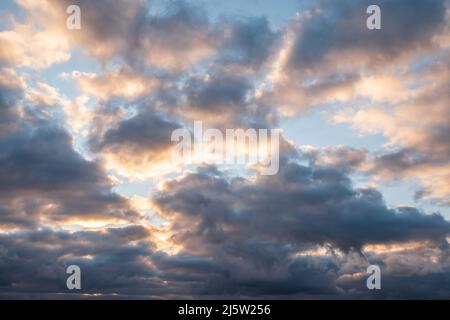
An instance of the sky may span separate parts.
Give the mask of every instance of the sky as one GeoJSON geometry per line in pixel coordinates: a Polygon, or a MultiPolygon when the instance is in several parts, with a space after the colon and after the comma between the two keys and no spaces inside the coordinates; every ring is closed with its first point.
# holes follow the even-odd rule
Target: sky
{"type": "Polygon", "coordinates": [[[175,299],[179,298],[364,299],[450,298],[450,5],[449,0],[257,0],[241,1],[95,0],[1,0],[0,5],[0,299],[175,299]],[[280,129],[279,171],[274,175],[264,175],[261,165],[223,165],[205,157],[186,165],[173,160],[171,132],[182,127],[191,130],[196,121],[214,129],[280,129]],[[68,290],[66,268],[72,264],[81,267],[82,290],[68,290]],[[379,265],[382,277],[382,290],[367,290],[367,266],[379,265]],[[371,30],[366,27],[367,7],[374,4],[381,8],[381,29],[371,30]],[[81,29],[68,29],[66,8],[72,5],[80,6],[81,29]]]}

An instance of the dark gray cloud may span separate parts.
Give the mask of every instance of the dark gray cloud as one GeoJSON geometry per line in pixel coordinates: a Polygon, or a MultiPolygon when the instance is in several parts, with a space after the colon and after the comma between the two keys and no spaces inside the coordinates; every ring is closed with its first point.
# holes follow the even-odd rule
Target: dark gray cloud
{"type": "Polygon", "coordinates": [[[215,75],[211,78],[206,79],[193,79],[187,84],[186,93],[190,109],[199,112],[200,117],[202,113],[209,114],[216,114],[224,112],[236,113],[246,105],[246,96],[252,88],[251,83],[245,77],[235,77],[228,75],[215,75]]]}
{"type": "MultiPolygon", "coordinates": [[[[114,1],[108,0],[91,1],[83,0],[62,0],[57,2],[45,0],[41,7],[34,7],[32,3],[20,3],[22,7],[33,11],[29,16],[36,25],[51,32],[63,32],[72,47],[80,47],[85,52],[105,62],[124,62],[137,70],[158,69],[174,71],[186,70],[210,58],[255,69],[263,64],[272,48],[276,35],[271,29],[266,17],[250,18],[243,18],[228,17],[214,22],[210,20],[204,8],[189,1],[178,0],[160,4],[145,0],[114,1]],[[82,13],[82,30],[62,30],[67,18],[66,8],[71,5],[79,5],[82,13]]],[[[65,43],[53,50],[61,49],[68,53],[69,47],[65,43]]],[[[4,55],[10,56],[15,54],[6,50],[4,55]]],[[[62,60],[56,59],[49,64],[62,60]]],[[[12,42],[16,47],[20,44],[12,42]]],[[[52,50],[49,54],[55,54],[52,50]]]]}
{"type": "Polygon", "coordinates": [[[71,297],[71,292],[66,289],[66,267],[73,264],[79,265],[82,271],[82,285],[85,293],[103,293],[107,295],[119,292],[139,296],[139,290],[145,289],[151,292],[152,280],[161,288],[161,282],[153,279],[156,273],[144,260],[152,254],[152,244],[146,238],[149,232],[142,227],[135,226],[118,229],[107,229],[103,232],[77,232],[73,233],[59,232],[48,230],[20,232],[13,235],[0,235],[0,294],[1,298],[10,297],[30,298],[41,297],[71,297]]]}
{"type": "MultiPolygon", "coordinates": [[[[87,295],[92,294],[102,294],[98,298],[156,298],[222,296],[248,296],[272,294],[273,296],[299,293],[310,294],[336,293],[333,282],[338,267],[330,259],[317,259],[313,262],[303,258],[296,259],[280,276],[273,277],[258,270],[251,272],[245,265],[245,260],[233,262],[217,261],[209,257],[180,254],[172,256],[154,250],[151,243],[146,239],[147,231],[137,226],[119,229],[107,229],[103,232],[81,232],[69,233],[46,230],[17,233],[13,235],[0,235],[0,298],[58,298],[80,298],[77,293],[69,292],[65,286],[66,275],[65,270],[68,265],[75,264],[82,269],[82,292],[87,295]],[[133,236],[124,240],[123,233],[133,236]]],[[[253,243],[240,253],[250,253],[262,244],[253,243]]],[[[280,250],[274,247],[274,251],[280,250]]]]}
{"type": "Polygon", "coordinates": [[[410,251],[400,252],[393,254],[386,253],[377,255],[371,254],[366,254],[370,264],[376,264],[380,266],[382,275],[382,290],[373,291],[368,296],[365,282],[357,277],[342,277],[335,282],[342,288],[348,291],[350,297],[357,298],[365,295],[372,299],[447,299],[450,284],[448,260],[448,251],[445,247],[440,250],[425,248],[417,248],[410,251]],[[438,259],[438,263],[430,264],[430,255],[438,259]]]}
{"type": "MultiPolygon", "coordinates": [[[[402,291],[395,288],[396,282],[401,287],[407,285],[408,277],[399,277],[389,270],[383,281],[393,281],[389,284],[390,292],[370,295],[365,286],[365,277],[359,277],[352,280],[341,280],[341,276],[349,272],[364,273],[369,261],[383,266],[393,264],[392,256],[366,255],[363,248],[368,245],[382,245],[417,242],[424,242],[439,251],[435,255],[442,255],[442,265],[447,265],[447,237],[450,231],[450,224],[439,214],[428,215],[412,207],[387,208],[379,192],[373,189],[354,189],[348,177],[339,168],[306,167],[293,162],[283,161],[279,175],[270,177],[259,177],[254,181],[223,176],[213,167],[207,167],[176,181],[168,182],[163,192],[156,196],[153,201],[165,218],[172,222],[173,234],[172,240],[183,245],[186,251],[195,255],[199,254],[210,257],[199,269],[208,267],[210,278],[198,287],[199,293],[213,296],[223,294],[245,296],[285,297],[338,297],[371,298],[403,297],[402,291]],[[330,256],[297,255],[318,245],[325,247],[331,252],[340,251],[346,253],[344,260],[330,256]],[[352,252],[356,252],[363,259],[350,269],[352,252]]],[[[413,274],[412,278],[427,276],[408,271],[417,257],[414,252],[407,262],[401,263],[398,272],[413,274]]],[[[430,281],[430,288],[409,288],[411,296],[422,297],[431,297],[429,290],[434,290],[430,281]]],[[[445,270],[429,271],[445,283],[448,276],[445,270]]],[[[442,297],[446,285],[436,297],[442,297]]]]}
{"type": "Polygon", "coordinates": [[[160,113],[142,103],[142,106],[132,118],[120,120],[115,124],[105,126],[104,132],[91,132],[90,141],[91,150],[101,155],[105,159],[106,167],[115,169],[118,174],[127,178],[138,179],[156,175],[162,172],[153,168],[170,163],[174,144],[171,140],[172,132],[182,127],[178,122],[175,117],[160,113]]]}
{"type": "Polygon", "coordinates": [[[278,118],[275,109],[270,105],[256,99],[255,95],[256,89],[255,79],[251,75],[235,74],[229,71],[214,68],[206,75],[193,76],[187,79],[185,86],[180,94],[179,109],[175,111],[182,117],[190,121],[201,120],[206,123],[222,129],[233,127],[266,128],[277,127],[278,118]]]}
{"type": "MultiPolygon", "coordinates": [[[[56,221],[84,216],[132,218],[138,215],[130,208],[125,199],[111,191],[112,185],[98,163],[86,160],[74,150],[72,137],[52,119],[47,119],[40,110],[39,106],[31,104],[26,98],[25,90],[28,89],[23,79],[10,69],[2,69],[0,76],[0,148],[0,220],[5,228],[18,226],[23,227],[35,227],[45,220],[56,221]]],[[[52,105],[48,109],[57,107],[52,105]]]]}
{"type": "MultiPolygon", "coordinates": [[[[0,137],[0,178],[2,182],[0,186],[0,221],[7,226],[28,226],[35,225],[44,220],[51,220],[56,221],[73,218],[90,216],[114,218],[132,219],[137,217],[137,213],[130,208],[126,200],[111,190],[112,184],[98,163],[84,159],[81,155],[74,150],[72,138],[66,131],[57,124],[32,113],[33,106],[23,99],[24,94],[20,87],[2,86],[1,91],[0,104],[8,108],[8,117],[2,120],[7,121],[7,125],[1,127],[7,129],[0,137]],[[20,115],[18,111],[22,103],[27,106],[20,115]]],[[[11,77],[8,82],[13,82],[11,77]]]]}
{"type": "Polygon", "coordinates": [[[121,298],[230,297],[361,298],[443,297],[448,290],[447,249],[445,238],[450,231],[450,224],[439,215],[427,215],[413,208],[388,209],[376,189],[354,190],[346,174],[333,168],[306,167],[284,159],[279,176],[259,177],[253,181],[242,178],[228,178],[214,167],[205,167],[180,179],[168,183],[167,189],[154,197],[153,201],[163,216],[171,221],[172,241],[183,246],[179,253],[170,255],[156,249],[152,239],[152,230],[137,225],[93,231],[66,232],[45,230],[20,232],[0,235],[0,291],[2,297],[80,297],[65,290],[65,266],[77,263],[83,270],[83,294],[102,293],[98,297],[121,298]],[[362,254],[363,245],[399,243],[423,240],[440,260],[436,268],[427,262],[422,267],[416,262],[430,253],[418,254],[414,253],[402,262],[399,255],[362,254]],[[380,264],[383,268],[383,287],[390,289],[379,294],[373,294],[364,289],[365,278],[341,278],[349,272],[364,272],[368,262],[380,264]],[[329,249],[330,255],[309,255],[307,250],[314,250],[319,244],[329,249]],[[418,279],[423,286],[407,287],[410,279],[418,279]],[[435,290],[439,278],[440,283],[435,295],[429,293],[435,290]],[[340,250],[345,253],[341,256],[333,253],[340,250]],[[352,256],[356,253],[361,261],[352,256]],[[411,268],[420,270],[412,273],[411,268]]]}
{"type": "Polygon", "coordinates": [[[119,152],[123,149],[123,152],[129,152],[133,150],[138,153],[148,151],[158,152],[167,148],[171,145],[171,135],[174,130],[180,127],[175,121],[167,119],[162,115],[152,110],[144,110],[131,118],[120,122],[116,126],[109,129],[98,142],[93,141],[94,149],[100,150],[105,149],[112,149],[119,152]]]}
{"type": "MultiPolygon", "coordinates": [[[[438,152],[433,154],[421,152],[417,150],[408,148],[405,148],[388,153],[383,153],[374,157],[372,166],[368,173],[375,174],[393,180],[400,180],[406,177],[410,179],[417,177],[429,170],[429,178],[425,173],[422,184],[418,187],[415,196],[416,200],[423,200],[428,201],[436,205],[446,206],[450,203],[447,196],[448,190],[446,180],[448,175],[445,170],[449,162],[447,158],[438,152]],[[433,178],[439,170],[439,167],[443,169],[442,174],[439,174],[439,179],[433,178]]],[[[433,141],[438,147],[441,146],[441,150],[445,151],[446,147],[445,142],[441,141],[433,141]]]]}
{"type": "Polygon", "coordinates": [[[361,59],[368,58],[370,64],[385,62],[401,56],[405,52],[411,51],[431,45],[432,36],[441,30],[445,24],[445,0],[421,0],[377,1],[359,0],[357,1],[323,1],[319,3],[319,9],[302,22],[294,44],[294,49],[290,58],[292,67],[296,68],[300,71],[309,68],[320,67],[327,55],[338,52],[343,53],[353,51],[353,53],[361,54],[361,59]],[[366,28],[366,20],[368,16],[365,11],[369,5],[377,5],[381,8],[382,16],[382,29],[375,32],[366,28]]]}
{"type": "Polygon", "coordinates": [[[394,173],[400,174],[405,171],[406,171],[412,167],[419,166],[426,163],[431,160],[429,158],[415,152],[411,150],[402,149],[391,153],[382,154],[375,159],[375,167],[374,171],[378,172],[381,170],[385,170],[390,171],[394,173]]]}
{"type": "MultiPolygon", "coordinates": [[[[369,90],[362,90],[361,86],[368,77],[388,74],[397,75],[399,70],[408,70],[412,63],[417,63],[424,55],[441,50],[441,41],[437,37],[445,37],[447,1],[443,0],[409,1],[404,0],[396,1],[325,1],[316,2],[310,9],[299,14],[286,31],[282,50],[278,56],[273,74],[273,87],[262,95],[262,100],[277,106],[284,113],[291,115],[306,111],[311,108],[338,102],[357,102],[357,98],[366,97],[377,100],[384,97],[374,96],[369,90]],[[366,10],[369,5],[380,5],[383,24],[381,30],[369,30],[366,26],[367,15],[366,10]]],[[[375,86],[383,88],[385,84],[381,82],[375,86]]]]}
{"type": "Polygon", "coordinates": [[[98,164],[86,160],[73,150],[70,136],[63,130],[52,125],[21,129],[10,136],[0,139],[0,176],[2,183],[0,190],[0,198],[6,206],[10,208],[11,214],[0,217],[6,221],[14,220],[13,216],[17,218],[18,223],[24,219],[31,221],[44,214],[57,220],[80,216],[94,216],[109,215],[128,219],[136,216],[135,212],[129,208],[125,200],[120,196],[111,191],[112,186],[98,164]],[[51,210],[45,210],[50,205],[55,207],[51,210]]]}

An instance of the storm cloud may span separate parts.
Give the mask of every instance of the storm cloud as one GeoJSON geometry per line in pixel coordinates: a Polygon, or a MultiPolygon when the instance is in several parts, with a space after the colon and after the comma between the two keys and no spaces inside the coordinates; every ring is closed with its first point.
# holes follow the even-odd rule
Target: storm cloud
{"type": "Polygon", "coordinates": [[[284,4],[261,5],[262,15],[209,7],[194,1],[171,1],[161,4],[151,1],[17,0],[17,17],[0,25],[0,298],[134,299],[211,298],[367,299],[446,298],[450,295],[449,223],[448,211],[450,189],[449,94],[450,6],[446,0],[308,1],[289,13],[271,7],[284,4]],[[173,130],[191,127],[195,120],[220,130],[231,128],[281,129],[279,173],[265,177],[258,166],[219,167],[206,158],[183,169],[171,160],[173,130]],[[82,291],[69,291],[66,286],[66,267],[73,264],[82,269],[82,291]],[[370,291],[366,288],[367,266],[374,264],[381,266],[383,290],[370,291]],[[367,5],[378,4],[382,11],[382,30],[366,29],[367,5]],[[83,28],[74,31],[66,28],[67,5],[80,5],[83,28]],[[401,191],[386,189],[386,184],[409,183],[401,191]]]}

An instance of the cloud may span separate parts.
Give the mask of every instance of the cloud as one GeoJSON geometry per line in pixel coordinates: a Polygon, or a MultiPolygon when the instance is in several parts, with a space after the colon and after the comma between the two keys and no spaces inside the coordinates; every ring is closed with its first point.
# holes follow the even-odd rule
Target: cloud
{"type": "Polygon", "coordinates": [[[0,285],[1,289],[0,297],[33,298],[45,296],[52,298],[61,297],[69,298],[75,296],[66,290],[66,267],[72,264],[79,265],[82,271],[82,283],[84,292],[95,294],[99,292],[112,297],[119,292],[125,292],[130,295],[139,296],[139,291],[151,287],[153,281],[161,287],[161,281],[151,279],[157,274],[145,260],[152,254],[152,244],[147,230],[142,227],[134,226],[115,229],[107,229],[102,232],[95,231],[70,233],[46,229],[39,231],[30,231],[4,235],[0,235],[0,245],[2,249],[0,255],[0,285]]]}
{"type": "MultiPolygon", "coordinates": [[[[154,4],[144,0],[118,1],[103,0],[94,2],[84,0],[51,2],[53,1],[20,0],[19,4],[30,14],[30,20],[24,27],[32,31],[36,27],[43,28],[42,37],[60,39],[59,46],[53,50],[60,56],[41,64],[45,67],[57,62],[67,61],[70,56],[67,49],[81,47],[87,54],[95,57],[103,62],[122,62],[135,70],[160,69],[175,72],[186,71],[203,62],[213,61],[222,67],[243,70],[256,70],[264,64],[272,53],[279,35],[270,28],[268,21],[265,17],[231,18],[224,18],[212,23],[203,8],[185,1],[176,1],[165,5],[164,9],[157,13],[153,11],[154,4]],[[67,30],[66,25],[67,15],[65,11],[69,5],[77,5],[81,8],[82,26],[81,30],[67,30]]],[[[5,49],[4,57],[15,56],[11,51],[5,49]]],[[[16,37],[25,37],[25,30],[19,30],[16,37]]],[[[47,51],[44,57],[56,56],[47,51]]]]}
{"type": "Polygon", "coordinates": [[[450,170],[449,123],[448,1],[434,0],[408,1],[319,1],[293,18],[286,28],[274,32],[265,16],[210,19],[206,11],[187,2],[175,1],[158,11],[151,1],[17,0],[29,16],[0,33],[0,106],[0,298],[448,298],[450,262],[448,252],[450,225],[439,213],[430,214],[417,207],[388,207],[378,189],[354,187],[351,175],[362,172],[378,181],[419,178],[422,187],[415,196],[448,206],[450,170]],[[312,146],[299,147],[282,137],[280,171],[275,176],[261,176],[257,166],[239,176],[206,164],[183,171],[171,164],[171,132],[198,119],[221,130],[234,127],[277,128],[281,118],[294,116],[318,106],[331,107],[330,120],[348,125],[366,134],[383,134],[388,142],[375,153],[343,145],[320,148],[312,146]],[[65,79],[75,80],[80,92],[72,99],[62,94],[64,88],[55,88],[52,65],[69,61],[58,70],[65,79]],[[82,269],[82,292],[71,293],[65,288],[66,266],[77,263],[82,269]],[[382,268],[383,292],[369,292],[365,286],[367,265],[376,264],[382,268]],[[382,7],[382,31],[366,30],[367,5],[378,4],[382,7]],[[66,6],[74,4],[81,6],[82,30],[66,29],[66,6]],[[116,190],[125,189],[127,194],[155,185],[148,195],[121,196],[116,190]],[[78,54],[89,63],[78,66],[78,54]],[[74,63],[82,71],[70,71],[74,63]]]}
{"type": "Polygon", "coordinates": [[[299,24],[289,60],[289,64],[295,71],[320,69],[338,57],[342,60],[341,65],[350,62],[352,58],[359,57],[362,64],[382,63],[401,57],[405,54],[431,45],[432,37],[443,28],[445,20],[445,1],[439,0],[411,1],[402,0],[398,1],[371,1],[345,1],[338,4],[332,1],[324,1],[316,8],[307,13],[299,19],[299,24]],[[365,22],[368,16],[365,12],[370,4],[378,4],[382,11],[382,28],[377,32],[367,29],[365,22]],[[409,14],[401,14],[407,9],[409,14]]]}
{"type": "Polygon", "coordinates": [[[158,165],[164,165],[171,161],[171,155],[173,144],[171,140],[172,132],[181,126],[173,120],[167,119],[162,115],[150,109],[144,109],[131,118],[118,122],[116,126],[109,128],[102,136],[93,136],[91,143],[94,151],[99,152],[106,158],[106,166],[115,168],[118,173],[130,178],[137,179],[143,179],[156,174],[161,171],[158,165]]]}
{"type": "Polygon", "coordinates": [[[324,167],[331,167],[346,172],[350,172],[356,170],[363,170],[368,160],[368,151],[363,149],[348,147],[341,145],[337,145],[337,146],[321,148],[316,148],[312,146],[304,146],[300,147],[301,155],[313,165],[324,167]]]}
{"type": "Polygon", "coordinates": [[[55,122],[34,113],[35,105],[27,105],[27,109],[20,106],[31,103],[24,93],[26,83],[11,71],[3,70],[0,89],[3,92],[1,96],[1,111],[5,116],[6,125],[2,127],[2,134],[0,138],[0,175],[1,179],[0,194],[2,213],[0,220],[10,227],[55,223],[77,219],[96,218],[125,221],[138,218],[139,214],[130,208],[127,200],[112,191],[113,184],[103,171],[98,163],[86,160],[74,150],[71,136],[55,122]]]}
{"type": "Polygon", "coordinates": [[[204,78],[194,78],[189,80],[184,91],[186,99],[184,109],[188,117],[192,119],[212,119],[212,121],[221,123],[232,120],[240,114],[247,111],[248,105],[248,96],[252,87],[251,83],[244,77],[234,77],[230,75],[222,75],[217,74],[204,78]]]}
{"type": "MultiPolygon", "coordinates": [[[[383,266],[383,281],[394,281],[388,285],[392,290],[384,295],[399,298],[405,296],[403,291],[395,289],[394,282],[404,287],[410,278],[435,276],[445,281],[448,271],[447,242],[450,226],[442,216],[436,214],[428,215],[414,208],[403,207],[389,208],[384,204],[381,194],[373,189],[353,189],[349,179],[340,171],[328,168],[305,167],[293,162],[286,162],[278,176],[249,179],[226,177],[212,167],[207,167],[183,177],[165,182],[153,200],[158,211],[170,225],[170,241],[181,246],[183,252],[196,256],[210,257],[196,271],[208,269],[203,275],[212,273],[204,282],[201,293],[210,295],[229,294],[227,295],[282,297],[286,295],[297,297],[337,297],[352,296],[361,298],[370,296],[365,288],[365,270],[368,264],[375,263],[383,266]],[[404,254],[412,259],[421,259],[414,250],[410,251],[408,243],[420,243],[426,255],[433,254],[434,260],[422,259],[421,266],[412,264],[402,265],[394,262],[404,254]],[[381,246],[395,248],[399,251],[382,251],[381,246]],[[313,248],[327,248],[324,253],[314,252],[313,248]],[[397,279],[400,273],[404,278],[397,279]],[[349,285],[348,276],[352,279],[349,285]]],[[[411,288],[409,294],[419,297],[429,296],[428,289],[411,288]]]]}
{"type": "MultiPolygon", "coordinates": [[[[98,164],[85,160],[72,149],[70,136],[62,130],[51,126],[40,126],[29,131],[23,129],[8,137],[0,139],[1,161],[0,175],[3,183],[0,189],[0,198],[13,210],[12,214],[18,217],[19,222],[22,217],[32,223],[48,221],[47,223],[86,217],[97,217],[107,219],[113,218],[126,220],[138,217],[137,213],[130,209],[125,199],[111,191],[112,184],[104,174],[98,164]]],[[[13,219],[7,216],[7,220],[13,219]]]]}

